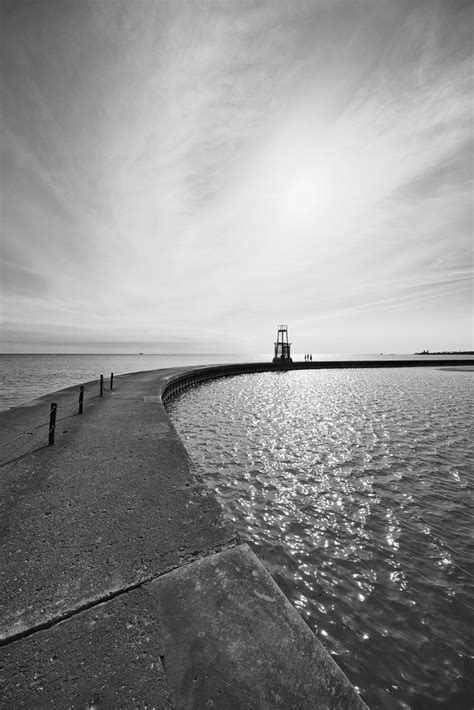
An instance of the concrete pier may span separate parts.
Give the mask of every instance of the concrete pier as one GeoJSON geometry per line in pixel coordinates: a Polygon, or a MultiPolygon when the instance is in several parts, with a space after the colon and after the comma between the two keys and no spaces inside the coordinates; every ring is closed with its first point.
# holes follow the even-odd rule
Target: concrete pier
{"type": "Polygon", "coordinates": [[[1,707],[9,708],[286,708],[362,708],[365,704],[248,547],[241,544],[231,523],[225,518],[217,501],[194,473],[193,466],[166,413],[163,402],[182,389],[213,377],[278,368],[258,364],[162,370],[115,377],[114,389],[99,397],[97,383],[86,383],[83,415],[78,415],[78,387],[69,388],[0,414],[1,526],[0,587],[1,591],[0,660],[1,707]],[[55,446],[47,446],[49,407],[54,400],[58,406],[55,446]]]}

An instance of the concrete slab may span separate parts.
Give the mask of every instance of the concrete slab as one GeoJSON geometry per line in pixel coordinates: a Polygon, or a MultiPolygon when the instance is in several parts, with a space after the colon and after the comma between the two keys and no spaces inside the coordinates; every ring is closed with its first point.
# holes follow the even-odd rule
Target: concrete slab
{"type": "Polygon", "coordinates": [[[162,377],[167,371],[156,371],[115,377],[114,390],[101,397],[87,395],[83,416],[76,415],[78,388],[72,388],[40,399],[28,406],[1,413],[0,420],[3,441],[0,510],[2,545],[0,567],[0,638],[13,637],[31,627],[39,627],[85,605],[108,598],[111,594],[150,579],[168,570],[235,542],[236,534],[230,522],[224,520],[220,506],[210,492],[193,475],[193,466],[167,415],[159,397],[162,377]],[[54,447],[45,446],[50,401],[58,401],[58,424],[54,447]],[[33,431],[34,442],[29,436],[16,439],[24,431],[33,431]]]}
{"type": "Polygon", "coordinates": [[[165,667],[174,706],[181,709],[264,710],[351,710],[367,708],[346,677],[329,655],[247,545],[243,545],[174,570],[144,587],[156,598],[162,624],[165,667]]]}
{"type": "MultiPolygon", "coordinates": [[[[161,399],[166,383],[175,381],[181,371],[177,368],[115,377],[115,388],[99,399],[97,382],[87,385],[83,416],[77,414],[78,387],[69,388],[0,414],[1,489],[0,636],[3,682],[2,707],[138,708],[213,708],[250,710],[365,707],[351,685],[247,546],[232,549],[239,540],[212,493],[194,476],[192,464],[167,415],[161,399]],[[59,403],[55,447],[46,447],[49,404],[59,403]]],[[[203,372],[205,377],[231,373],[219,373],[203,372]]],[[[192,375],[185,384],[200,380],[192,375]]]]}
{"type": "Polygon", "coordinates": [[[83,710],[114,708],[147,708],[168,709],[172,707],[161,657],[163,651],[160,644],[161,632],[155,604],[148,594],[142,590],[135,590],[104,604],[98,605],[48,629],[11,643],[0,649],[0,669],[1,707],[7,709],[30,708],[34,710],[45,708],[77,708],[83,710]]]}

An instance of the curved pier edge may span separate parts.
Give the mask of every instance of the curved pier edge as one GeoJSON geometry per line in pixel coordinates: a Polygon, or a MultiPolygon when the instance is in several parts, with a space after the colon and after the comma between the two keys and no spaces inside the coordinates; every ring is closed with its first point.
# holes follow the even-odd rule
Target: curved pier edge
{"type": "MultiPolygon", "coordinates": [[[[211,492],[194,477],[192,464],[162,404],[183,389],[216,377],[283,369],[268,363],[244,364],[173,369],[121,375],[115,379],[115,389],[101,399],[88,388],[83,417],[68,410],[76,396],[76,387],[53,393],[59,408],[61,424],[54,447],[30,444],[44,428],[52,394],[0,414],[3,459],[1,480],[4,514],[1,575],[1,682],[4,707],[157,708],[333,708],[366,708],[360,697],[249,548],[239,544],[236,533],[211,492]]],[[[454,366],[453,360],[426,361],[293,363],[291,369],[338,367],[454,366]]],[[[454,364],[472,366],[472,359],[454,364]]]]}
{"type": "Polygon", "coordinates": [[[266,372],[288,372],[298,370],[347,369],[393,368],[440,367],[453,369],[468,368],[474,368],[474,358],[444,359],[434,359],[428,360],[356,360],[297,362],[285,364],[276,364],[269,362],[257,363],[243,363],[190,367],[186,369],[182,368],[176,373],[164,378],[161,391],[161,398],[165,405],[175,396],[189,388],[207,381],[225,377],[266,372]]]}

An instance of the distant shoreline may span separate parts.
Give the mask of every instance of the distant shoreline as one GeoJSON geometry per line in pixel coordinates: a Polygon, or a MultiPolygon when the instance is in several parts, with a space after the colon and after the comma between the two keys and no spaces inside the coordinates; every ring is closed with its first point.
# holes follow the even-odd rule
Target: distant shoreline
{"type": "Polygon", "coordinates": [[[433,355],[437,356],[442,355],[458,355],[462,356],[469,355],[474,355],[474,351],[445,351],[433,352],[427,351],[423,351],[421,352],[417,352],[413,354],[418,355],[433,355]]]}

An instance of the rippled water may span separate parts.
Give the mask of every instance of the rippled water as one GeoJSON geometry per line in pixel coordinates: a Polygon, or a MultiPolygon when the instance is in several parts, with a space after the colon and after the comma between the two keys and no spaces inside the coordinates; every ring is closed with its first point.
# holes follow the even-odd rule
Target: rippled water
{"type": "Polygon", "coordinates": [[[79,384],[99,378],[102,373],[107,379],[112,371],[116,375],[146,370],[206,364],[258,360],[257,356],[219,355],[189,354],[146,354],[142,355],[110,354],[0,354],[0,411],[6,410],[35,398],[72,385],[79,384]]]}
{"type": "Polygon", "coordinates": [[[311,627],[372,708],[450,708],[460,710],[474,707],[474,673],[472,629],[474,559],[472,497],[473,478],[472,403],[474,372],[425,369],[329,370],[255,374],[214,381],[187,392],[170,404],[170,415],[200,473],[214,490],[229,516],[311,627]]]}

